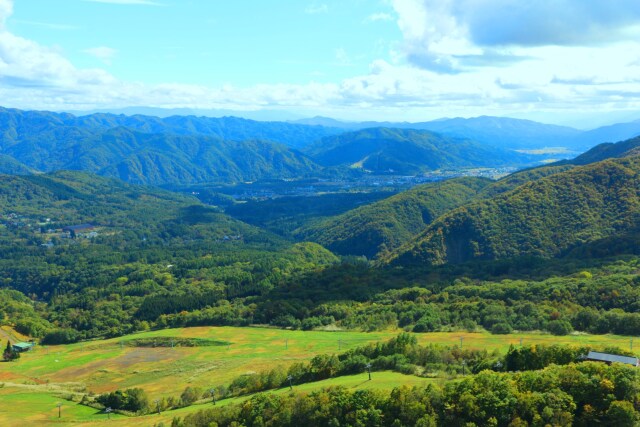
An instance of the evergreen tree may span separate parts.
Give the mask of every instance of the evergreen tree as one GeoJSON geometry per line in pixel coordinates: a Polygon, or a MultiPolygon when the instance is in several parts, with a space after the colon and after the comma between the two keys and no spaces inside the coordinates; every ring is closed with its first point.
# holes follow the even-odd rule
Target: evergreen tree
{"type": "Polygon", "coordinates": [[[17,359],[21,356],[18,352],[14,351],[10,341],[7,341],[7,345],[3,354],[3,360],[6,361],[12,361],[17,359]]]}

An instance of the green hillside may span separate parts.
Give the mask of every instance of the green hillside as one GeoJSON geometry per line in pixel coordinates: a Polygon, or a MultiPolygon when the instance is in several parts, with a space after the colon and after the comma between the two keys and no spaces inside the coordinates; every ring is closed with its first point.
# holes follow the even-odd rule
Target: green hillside
{"type": "Polygon", "coordinates": [[[605,238],[634,231],[640,220],[640,156],[625,159],[605,161],[559,173],[519,186],[514,190],[484,201],[476,202],[463,206],[441,217],[430,226],[413,242],[400,249],[392,258],[395,263],[424,263],[439,264],[451,262],[455,263],[475,259],[496,259],[529,255],[547,257],[559,255],[579,245],[605,238]]]}
{"type": "Polygon", "coordinates": [[[1,285],[21,292],[37,301],[32,310],[27,309],[22,301],[9,294],[12,309],[7,311],[9,324],[17,324],[20,332],[52,342],[74,341],[79,338],[114,336],[130,331],[143,329],[163,315],[209,308],[208,314],[199,313],[198,324],[247,324],[242,315],[248,308],[229,301],[241,296],[258,295],[269,290],[290,275],[336,262],[336,257],[318,245],[310,243],[290,244],[273,235],[229,217],[195,199],[156,189],[125,184],[118,181],[77,172],[59,172],[25,177],[0,176],[0,272],[1,285]],[[66,231],[64,227],[82,225],[77,233],[66,231]]]}
{"type": "Polygon", "coordinates": [[[64,133],[57,138],[39,138],[22,142],[5,148],[4,153],[33,168],[44,171],[51,171],[63,169],[80,170],[118,178],[132,183],[157,185],[164,184],[182,184],[209,181],[240,181],[274,177],[282,178],[302,176],[321,169],[304,155],[279,144],[259,141],[236,142],[201,136],[179,136],[168,134],[144,134],[120,127],[96,135],[83,133],[67,135],[65,127],[58,129],[64,133]]]}
{"type": "Polygon", "coordinates": [[[427,131],[379,128],[372,128],[323,138],[322,140],[306,149],[306,153],[323,166],[348,166],[380,173],[392,172],[399,174],[412,174],[445,168],[476,167],[496,167],[509,165],[530,163],[536,161],[532,157],[498,148],[490,147],[471,141],[446,137],[427,131]]]}
{"type": "Polygon", "coordinates": [[[475,196],[492,181],[487,179],[475,178],[461,178],[435,183],[421,185],[378,202],[364,206],[300,229],[295,234],[299,239],[314,241],[321,244],[336,253],[344,255],[363,255],[372,259],[381,253],[386,253],[409,241],[436,218],[446,212],[466,202],[475,196]]]}

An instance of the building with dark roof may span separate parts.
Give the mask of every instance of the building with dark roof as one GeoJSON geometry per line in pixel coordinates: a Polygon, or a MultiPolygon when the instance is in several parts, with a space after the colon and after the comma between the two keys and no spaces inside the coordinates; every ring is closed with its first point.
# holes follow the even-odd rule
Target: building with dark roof
{"type": "Polygon", "coordinates": [[[640,367],[640,359],[633,357],[616,355],[591,351],[587,354],[586,360],[603,362],[608,364],[615,363],[619,363],[628,364],[636,367],[640,367]]]}

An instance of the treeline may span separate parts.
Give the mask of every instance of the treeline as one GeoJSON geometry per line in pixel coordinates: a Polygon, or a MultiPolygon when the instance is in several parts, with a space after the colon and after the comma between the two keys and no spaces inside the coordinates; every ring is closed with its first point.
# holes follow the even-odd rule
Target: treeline
{"type": "Polygon", "coordinates": [[[374,390],[349,391],[341,387],[325,389],[307,394],[275,395],[271,394],[259,394],[241,404],[209,409],[173,421],[172,425],[177,427],[224,426],[301,426],[318,427],[348,425],[371,426],[505,426],[582,426],[605,425],[621,427],[636,425],[640,415],[638,397],[640,379],[638,370],[630,367],[587,362],[562,366],[552,366],[543,370],[518,373],[500,373],[487,371],[439,386],[395,388],[390,394],[374,390]]]}

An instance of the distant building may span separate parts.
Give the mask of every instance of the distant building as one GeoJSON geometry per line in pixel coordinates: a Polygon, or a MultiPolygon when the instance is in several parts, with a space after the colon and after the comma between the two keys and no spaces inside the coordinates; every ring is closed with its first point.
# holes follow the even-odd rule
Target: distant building
{"type": "Polygon", "coordinates": [[[35,345],[35,343],[33,342],[20,342],[15,344],[14,345],[13,343],[12,348],[14,351],[19,353],[28,351],[32,349],[35,345]]]}
{"type": "Polygon", "coordinates": [[[586,360],[603,362],[608,364],[615,363],[619,363],[628,364],[636,367],[640,367],[640,359],[633,357],[623,356],[591,351],[587,354],[586,360]]]}
{"type": "Polygon", "coordinates": [[[87,223],[88,224],[83,224],[64,227],[62,231],[67,232],[74,238],[78,236],[78,234],[91,232],[91,231],[95,229],[95,226],[87,223]]]}

